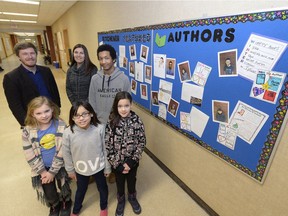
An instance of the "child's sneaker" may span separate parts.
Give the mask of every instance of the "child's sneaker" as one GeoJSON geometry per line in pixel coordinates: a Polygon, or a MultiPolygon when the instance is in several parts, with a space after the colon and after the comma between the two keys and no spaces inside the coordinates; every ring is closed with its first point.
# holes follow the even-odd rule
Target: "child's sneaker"
{"type": "Polygon", "coordinates": [[[100,211],[100,216],[108,216],[108,209],[107,208],[105,209],[100,211]]]}

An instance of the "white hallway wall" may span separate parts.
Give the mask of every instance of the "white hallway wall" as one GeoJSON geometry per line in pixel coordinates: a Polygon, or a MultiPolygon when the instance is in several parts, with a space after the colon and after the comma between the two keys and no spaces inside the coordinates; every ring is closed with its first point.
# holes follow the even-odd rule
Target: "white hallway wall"
{"type": "MultiPolygon", "coordinates": [[[[221,216],[254,216],[258,215],[267,216],[282,216],[287,215],[288,186],[287,182],[288,176],[288,131],[287,126],[275,155],[264,184],[259,184],[245,175],[184,137],[136,106],[134,110],[144,119],[148,141],[148,149],[155,155],[203,200],[221,216]]],[[[288,9],[288,1],[223,1],[219,0],[209,1],[200,1],[82,1],[77,3],[52,26],[53,33],[68,29],[70,49],[77,43],[83,43],[88,47],[90,58],[99,66],[96,55],[98,45],[97,33],[104,31],[171,22],[218,16],[239,14],[252,12],[283,9],[288,9]]]]}

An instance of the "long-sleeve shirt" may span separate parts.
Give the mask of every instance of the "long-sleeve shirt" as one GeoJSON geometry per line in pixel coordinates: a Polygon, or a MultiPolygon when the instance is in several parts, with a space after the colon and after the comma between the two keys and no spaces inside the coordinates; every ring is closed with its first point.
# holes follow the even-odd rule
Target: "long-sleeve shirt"
{"type": "MultiPolygon", "coordinates": [[[[22,141],[24,153],[26,159],[32,170],[31,169],[32,175],[32,177],[39,175],[44,171],[46,170],[44,164],[41,153],[41,146],[38,139],[37,128],[32,128],[28,126],[27,126],[23,128],[22,137],[22,141]]],[[[57,131],[55,135],[55,142],[56,150],[55,155],[52,162],[52,166],[50,167],[49,172],[55,175],[57,174],[61,167],[65,166],[64,165],[61,148],[62,146],[62,135],[65,128],[65,122],[61,120],[59,120],[57,131]]]]}
{"type": "Polygon", "coordinates": [[[118,92],[124,91],[131,92],[130,82],[128,76],[123,73],[117,66],[111,75],[105,75],[103,70],[100,70],[92,77],[90,85],[89,94],[89,102],[93,108],[96,113],[98,118],[102,124],[106,124],[109,118],[109,117],[115,96],[118,92]]]}
{"type": "Polygon", "coordinates": [[[91,125],[86,129],[81,128],[76,125],[73,126],[74,134],[71,130],[70,127],[66,128],[63,135],[63,146],[62,150],[65,163],[65,168],[68,173],[72,173],[76,172],[79,174],[86,176],[90,176],[104,169],[104,173],[111,173],[111,167],[107,159],[107,155],[105,147],[104,139],[105,127],[104,125],[98,124],[97,126],[91,125]]]}
{"type": "Polygon", "coordinates": [[[96,74],[97,72],[97,67],[95,66],[91,71],[89,74],[85,73],[83,63],[78,69],[76,64],[74,64],[68,69],[66,77],[66,92],[71,104],[79,100],[88,100],[89,91],[90,83],[92,76],[96,74]]]}
{"type": "Polygon", "coordinates": [[[146,145],[146,139],[144,127],[143,123],[139,117],[135,112],[131,111],[129,116],[125,118],[121,118],[118,124],[115,128],[111,128],[111,124],[107,124],[106,128],[105,139],[105,143],[107,151],[107,156],[108,160],[114,169],[115,169],[121,173],[124,169],[123,163],[127,163],[130,168],[134,167],[138,163],[142,156],[142,153],[146,145]]]}
{"type": "MultiPolygon", "coordinates": [[[[37,86],[29,76],[26,70],[22,64],[21,65],[9,73],[5,74],[3,81],[3,86],[5,94],[9,107],[12,112],[14,116],[21,126],[24,126],[24,123],[27,111],[27,106],[30,101],[36,97],[41,96],[37,86]]],[[[42,77],[46,87],[51,97],[52,101],[60,107],[61,107],[59,91],[55,80],[50,68],[37,65],[37,69],[36,73],[40,73],[42,77]]]]}

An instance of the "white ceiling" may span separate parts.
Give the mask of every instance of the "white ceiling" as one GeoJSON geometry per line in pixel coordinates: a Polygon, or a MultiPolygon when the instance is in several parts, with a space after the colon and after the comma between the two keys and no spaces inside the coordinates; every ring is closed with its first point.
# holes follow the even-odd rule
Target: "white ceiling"
{"type": "Polygon", "coordinates": [[[7,2],[3,0],[0,0],[0,32],[4,32],[12,34],[15,32],[23,32],[41,34],[46,28],[46,26],[50,26],[62,15],[74,4],[79,0],[66,0],[62,1],[52,0],[33,0],[36,1],[40,1],[39,5],[26,4],[22,3],[11,2],[7,2]],[[39,17],[22,16],[14,15],[9,15],[1,14],[1,12],[8,12],[28,14],[37,14],[39,17]],[[24,23],[16,22],[12,21],[6,22],[1,21],[1,19],[18,20],[22,20],[37,21],[37,23],[24,23]]]}

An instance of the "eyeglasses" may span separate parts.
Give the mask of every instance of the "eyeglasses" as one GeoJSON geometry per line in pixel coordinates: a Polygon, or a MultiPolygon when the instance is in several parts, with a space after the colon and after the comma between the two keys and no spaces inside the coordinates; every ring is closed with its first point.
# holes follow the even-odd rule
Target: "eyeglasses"
{"type": "Polygon", "coordinates": [[[80,119],[80,117],[81,117],[85,118],[89,116],[90,113],[88,112],[84,112],[81,114],[77,114],[73,116],[73,119],[80,119]]]}

